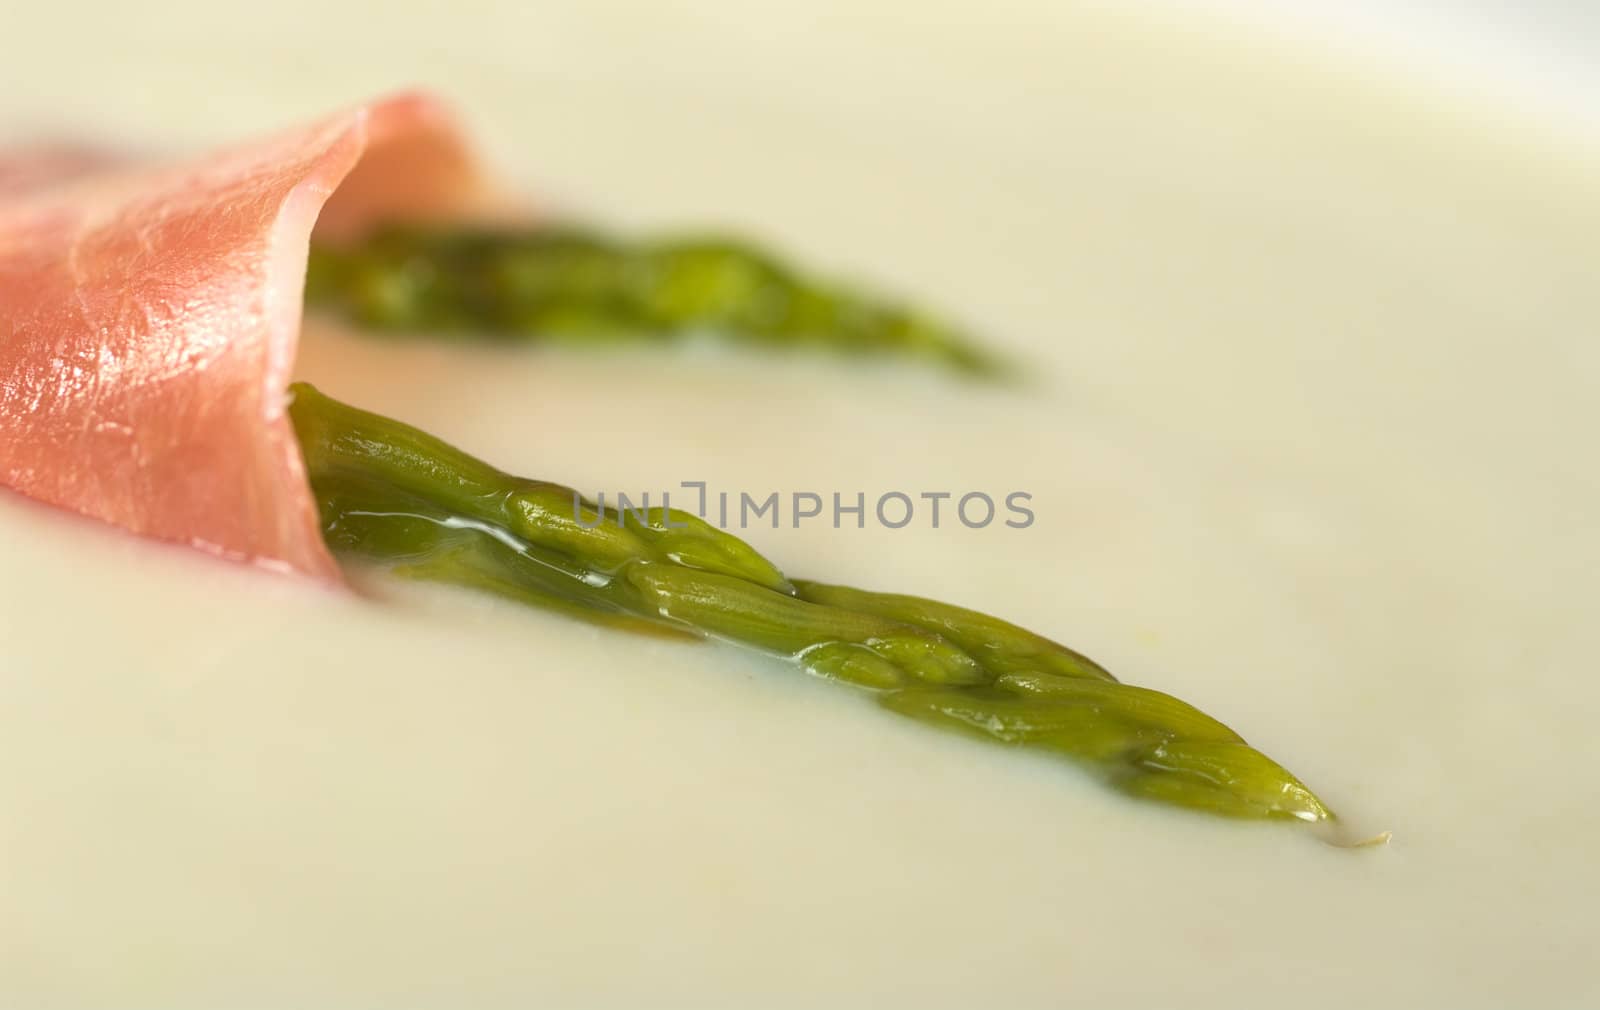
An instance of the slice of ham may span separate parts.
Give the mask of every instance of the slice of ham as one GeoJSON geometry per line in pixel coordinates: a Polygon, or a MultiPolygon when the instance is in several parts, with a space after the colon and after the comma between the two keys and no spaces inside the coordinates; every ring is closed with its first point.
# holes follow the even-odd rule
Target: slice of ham
{"type": "Polygon", "coordinates": [[[300,327],[305,269],[312,229],[331,236],[350,235],[378,218],[463,214],[481,203],[483,195],[460,137],[440,105],[412,94],[374,103],[263,140],[174,165],[131,168],[90,152],[55,150],[0,162],[0,483],[34,498],[155,538],[187,544],[227,558],[337,581],[340,574],[321,538],[315,505],[284,403],[300,327]]]}

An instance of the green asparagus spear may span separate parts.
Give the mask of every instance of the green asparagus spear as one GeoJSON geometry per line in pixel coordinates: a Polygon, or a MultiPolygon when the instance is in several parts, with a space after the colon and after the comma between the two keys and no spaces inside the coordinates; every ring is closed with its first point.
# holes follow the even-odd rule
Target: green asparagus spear
{"type": "Polygon", "coordinates": [[[590,231],[548,225],[520,231],[385,229],[351,246],[314,246],[308,267],[307,300],[373,329],[436,333],[464,333],[591,343],[627,338],[668,339],[706,332],[756,344],[791,347],[814,345],[847,352],[920,357],[973,375],[998,372],[998,362],[949,325],[893,302],[814,280],[747,244],[713,237],[622,243],[590,231]]]}
{"type": "Polygon", "coordinates": [[[1105,668],[1075,651],[1019,627],[981,613],[918,597],[874,592],[810,582],[796,582],[801,597],[809,601],[886,617],[938,633],[972,654],[997,675],[1018,672],[1048,672],[1065,676],[1116,680],[1105,668]]]}
{"type": "Polygon", "coordinates": [[[391,566],[401,574],[470,586],[612,625],[730,641],[788,658],[809,672],[875,691],[887,710],[1001,743],[1065,755],[1125,793],[1220,815],[1325,822],[1335,817],[1300,781],[1215,719],[1166,694],[1119,683],[1099,665],[1055,642],[987,615],[930,600],[789,580],[749,545],[691,515],[662,509],[641,515],[609,513],[566,487],[511,476],[409,426],[340,403],[299,383],[290,408],[328,543],[338,551],[391,566]]]}

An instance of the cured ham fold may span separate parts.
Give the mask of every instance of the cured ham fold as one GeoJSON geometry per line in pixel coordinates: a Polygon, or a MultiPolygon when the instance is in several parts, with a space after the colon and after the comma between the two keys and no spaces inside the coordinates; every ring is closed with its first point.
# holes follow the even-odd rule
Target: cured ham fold
{"type": "Polygon", "coordinates": [[[458,133],[440,105],[412,94],[352,109],[308,126],[197,159],[161,166],[131,166],[82,152],[53,151],[0,161],[0,485],[146,536],[187,544],[232,559],[337,581],[339,572],[324,544],[284,399],[300,328],[305,269],[311,234],[346,235],[379,218],[462,213],[479,201],[480,189],[458,133]]]}

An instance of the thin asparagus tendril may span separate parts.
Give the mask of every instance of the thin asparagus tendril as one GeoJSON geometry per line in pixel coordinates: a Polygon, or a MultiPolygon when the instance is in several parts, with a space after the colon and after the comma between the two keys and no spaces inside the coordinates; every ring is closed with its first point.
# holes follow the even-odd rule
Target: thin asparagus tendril
{"type": "Polygon", "coordinates": [[[1117,682],[1104,668],[1064,646],[988,615],[920,598],[790,580],[748,544],[687,513],[657,509],[643,517],[602,511],[567,487],[508,475],[410,426],[342,404],[305,384],[297,384],[290,409],[329,545],[342,552],[390,566],[399,574],[469,586],[611,625],[725,640],[787,658],[814,674],[874,691],[884,709],[996,742],[1067,756],[1127,794],[1221,815],[1321,822],[1335,817],[1299,780],[1212,717],[1164,693],[1117,682]]]}
{"type": "Polygon", "coordinates": [[[997,374],[1001,364],[949,324],[892,301],[812,279],[749,244],[722,238],[688,238],[624,243],[585,229],[548,225],[519,230],[386,228],[352,245],[314,245],[308,267],[306,300],[374,330],[464,334],[577,343],[605,343],[623,339],[673,339],[700,333],[771,347],[824,347],[835,351],[920,358],[975,376],[997,374]]]}

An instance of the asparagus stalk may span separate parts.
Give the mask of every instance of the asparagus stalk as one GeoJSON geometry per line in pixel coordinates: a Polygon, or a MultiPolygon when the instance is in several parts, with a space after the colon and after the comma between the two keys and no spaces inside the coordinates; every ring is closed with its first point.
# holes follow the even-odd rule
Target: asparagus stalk
{"type": "Polygon", "coordinates": [[[888,711],[997,742],[1067,756],[1127,794],[1231,817],[1327,822],[1335,815],[1298,780],[1219,721],[1161,692],[1119,683],[1101,666],[1060,644],[987,615],[926,599],[790,580],[748,544],[686,513],[656,509],[644,517],[603,513],[571,488],[508,475],[412,427],[339,403],[308,385],[297,384],[290,409],[329,544],[342,552],[391,566],[400,574],[471,586],[611,625],[729,641],[790,659],[809,672],[871,690],[888,711]]]}
{"type": "Polygon", "coordinates": [[[308,266],[308,303],[340,313],[361,325],[378,330],[491,335],[520,339],[599,343],[628,338],[670,339],[703,332],[771,347],[821,346],[837,351],[923,358],[971,375],[998,372],[998,363],[948,324],[890,301],[814,280],[748,244],[719,238],[690,238],[627,243],[574,227],[544,226],[519,231],[386,229],[350,246],[314,246],[308,266]]]}

